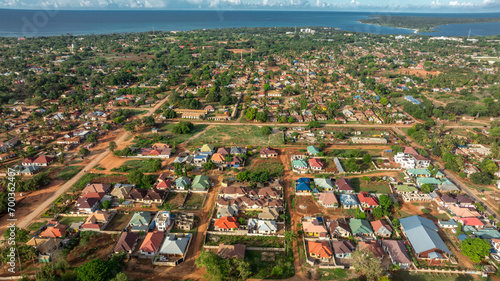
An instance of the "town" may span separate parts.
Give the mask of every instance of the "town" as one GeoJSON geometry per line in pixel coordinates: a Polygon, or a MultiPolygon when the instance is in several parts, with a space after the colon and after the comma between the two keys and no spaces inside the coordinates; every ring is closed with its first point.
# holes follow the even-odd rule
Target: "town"
{"type": "Polygon", "coordinates": [[[255,280],[267,279],[320,280],[473,280],[497,280],[500,261],[500,100],[498,41],[493,37],[464,38],[430,37],[418,35],[381,35],[349,32],[323,27],[300,28],[252,28],[24,38],[0,38],[0,152],[0,231],[3,235],[1,275],[26,280],[255,280]],[[9,221],[15,220],[16,273],[10,271],[9,221]]]}

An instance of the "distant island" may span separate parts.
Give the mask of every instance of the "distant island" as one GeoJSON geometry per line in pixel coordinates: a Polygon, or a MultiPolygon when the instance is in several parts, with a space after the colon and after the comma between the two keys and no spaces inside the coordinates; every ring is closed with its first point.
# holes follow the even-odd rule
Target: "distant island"
{"type": "Polygon", "coordinates": [[[367,24],[373,24],[383,26],[401,28],[413,29],[417,32],[436,32],[435,27],[443,25],[456,24],[479,23],[500,22],[500,18],[485,18],[439,17],[429,17],[407,16],[393,16],[381,15],[379,16],[371,16],[371,18],[359,20],[359,22],[367,24]]]}

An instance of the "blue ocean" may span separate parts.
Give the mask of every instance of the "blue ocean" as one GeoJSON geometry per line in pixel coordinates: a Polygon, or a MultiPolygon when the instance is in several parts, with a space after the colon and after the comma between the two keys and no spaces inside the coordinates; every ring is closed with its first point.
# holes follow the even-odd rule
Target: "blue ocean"
{"type": "MultiPolygon", "coordinates": [[[[0,36],[9,37],[30,37],[49,36],[66,34],[79,35],[153,31],[183,31],[197,29],[209,29],[239,27],[292,27],[319,26],[332,27],[347,31],[363,32],[381,34],[412,34],[413,30],[377,26],[359,23],[358,20],[382,14],[389,15],[429,16],[446,17],[500,17],[500,13],[462,14],[449,14],[380,13],[358,12],[270,11],[223,11],[217,10],[195,11],[140,11],[136,10],[104,11],[35,10],[14,10],[0,9],[0,36]]],[[[484,36],[500,34],[500,22],[494,23],[462,24],[442,26],[435,32],[421,34],[436,36],[467,36],[470,31],[470,36],[484,36]]]]}

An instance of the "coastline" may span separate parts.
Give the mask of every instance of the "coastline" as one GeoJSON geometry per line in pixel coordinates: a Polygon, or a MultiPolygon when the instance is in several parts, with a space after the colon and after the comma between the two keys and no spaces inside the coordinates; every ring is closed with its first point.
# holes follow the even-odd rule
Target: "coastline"
{"type": "MultiPolygon", "coordinates": [[[[392,28],[408,30],[413,31],[414,34],[418,34],[419,30],[420,29],[415,29],[402,27],[388,26],[386,26],[378,24],[370,23],[365,23],[361,21],[363,20],[360,20],[356,21],[362,24],[369,25],[371,25],[384,27],[388,27],[392,28]]],[[[435,31],[431,31],[429,32],[433,32],[435,31]]]]}

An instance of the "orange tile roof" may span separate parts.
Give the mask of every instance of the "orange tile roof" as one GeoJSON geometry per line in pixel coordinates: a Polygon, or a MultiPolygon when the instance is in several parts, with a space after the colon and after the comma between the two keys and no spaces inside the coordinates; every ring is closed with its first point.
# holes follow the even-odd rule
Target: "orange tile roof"
{"type": "Polygon", "coordinates": [[[309,253],[314,254],[318,257],[323,258],[329,258],[333,255],[333,251],[327,241],[322,241],[318,242],[312,241],[308,241],[309,253]]]}
{"type": "Polygon", "coordinates": [[[232,229],[237,228],[239,227],[239,223],[237,222],[235,217],[223,217],[221,218],[216,220],[214,225],[220,229],[232,229]]]}

